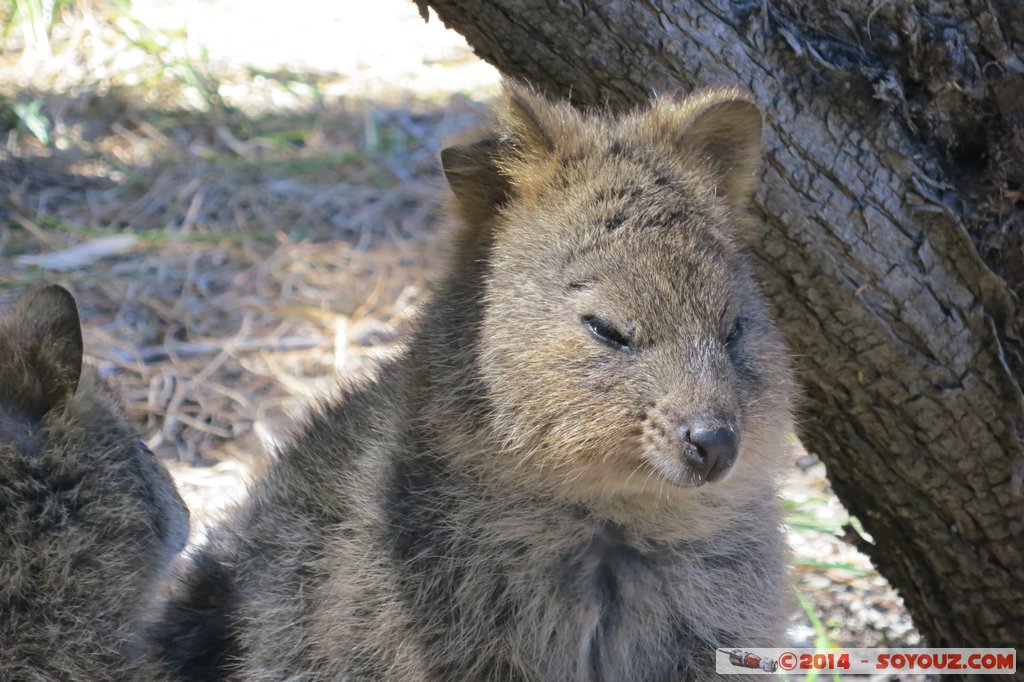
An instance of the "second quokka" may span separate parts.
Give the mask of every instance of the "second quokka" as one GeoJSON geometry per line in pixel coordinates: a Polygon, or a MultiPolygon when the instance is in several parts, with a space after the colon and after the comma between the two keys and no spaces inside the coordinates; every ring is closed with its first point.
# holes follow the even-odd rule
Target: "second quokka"
{"type": "Polygon", "coordinates": [[[585,114],[511,84],[487,135],[441,153],[460,223],[446,279],[437,288],[406,351],[367,383],[317,411],[251,490],[249,498],[194,556],[156,634],[164,668],[179,679],[496,680],[578,681],[699,680],[714,678],[715,647],[772,645],[781,639],[789,604],[775,483],[790,432],[793,383],[782,342],[755,283],[742,246],[760,155],[761,118],[758,108],[739,92],[715,89],[689,98],[658,98],[649,107],[621,116],[585,114]]]}
{"type": "Polygon", "coordinates": [[[94,369],[83,363],[83,341],[78,311],[72,294],[57,285],[28,291],[11,309],[0,312],[0,680],[7,682],[89,682],[109,680],[140,682],[149,679],[144,631],[159,598],[161,585],[174,558],[188,540],[188,512],[170,476],[134,431],[116,394],[94,369]]]}

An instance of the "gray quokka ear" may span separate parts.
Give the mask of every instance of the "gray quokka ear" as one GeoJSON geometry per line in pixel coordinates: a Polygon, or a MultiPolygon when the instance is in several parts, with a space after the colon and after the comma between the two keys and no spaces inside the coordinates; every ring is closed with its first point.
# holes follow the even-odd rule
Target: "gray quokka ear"
{"type": "Polygon", "coordinates": [[[25,376],[26,385],[22,387],[22,399],[33,404],[25,405],[40,415],[74,396],[81,374],[83,351],[83,341],[79,315],[74,298],[65,288],[55,285],[29,291],[17,303],[13,312],[13,323],[14,342],[23,349],[27,372],[35,376],[25,376]]]}
{"type": "Polygon", "coordinates": [[[718,191],[732,204],[740,205],[748,202],[756,186],[761,154],[762,114],[751,96],[737,89],[712,89],[691,96],[679,103],[670,104],[677,125],[674,135],[674,142],[681,151],[698,159],[714,175],[718,191]]]}
{"type": "Polygon", "coordinates": [[[525,84],[506,80],[502,99],[496,108],[496,119],[490,129],[476,141],[449,146],[441,152],[442,169],[457,201],[456,207],[463,218],[471,224],[478,224],[488,218],[516,192],[522,192],[555,152],[556,139],[562,140],[579,115],[566,104],[551,103],[525,84]]]}
{"type": "Polygon", "coordinates": [[[506,201],[510,192],[509,179],[499,170],[496,158],[499,143],[494,139],[485,139],[474,143],[455,145],[443,149],[440,154],[443,171],[457,201],[459,210],[463,218],[471,223],[477,223],[485,219],[494,212],[496,208],[506,201]]]}

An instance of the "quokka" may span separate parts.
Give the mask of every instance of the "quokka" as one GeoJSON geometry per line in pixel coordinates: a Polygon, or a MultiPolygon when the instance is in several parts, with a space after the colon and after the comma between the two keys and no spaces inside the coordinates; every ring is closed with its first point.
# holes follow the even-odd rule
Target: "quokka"
{"type": "Polygon", "coordinates": [[[180,680],[540,680],[563,681],[700,680],[714,678],[715,647],[771,645],[781,640],[788,610],[786,567],[775,486],[791,427],[793,384],[784,347],[744,256],[747,210],[759,166],[761,123],[758,107],[736,90],[712,90],[686,98],[660,97],[646,108],[619,116],[581,112],[510,84],[488,133],[441,153],[459,223],[447,277],[438,285],[404,354],[380,367],[375,377],[314,412],[251,489],[248,499],[191,559],[154,635],[163,671],[180,680]]]}
{"type": "Polygon", "coordinates": [[[9,312],[0,316],[0,681],[141,679],[147,611],[171,562],[188,540],[188,513],[165,469],[145,447],[129,424],[115,395],[93,370],[82,365],[83,345],[77,309],[71,294],[55,285],[26,293],[9,312]]]}

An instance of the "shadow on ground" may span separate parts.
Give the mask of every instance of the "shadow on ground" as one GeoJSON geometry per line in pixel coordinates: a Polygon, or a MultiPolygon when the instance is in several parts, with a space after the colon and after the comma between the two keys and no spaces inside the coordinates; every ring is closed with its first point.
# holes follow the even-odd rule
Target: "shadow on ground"
{"type": "MultiPolygon", "coordinates": [[[[459,94],[438,102],[413,99],[390,103],[344,98],[274,113],[252,114],[214,105],[204,112],[138,106],[124,92],[82,92],[71,95],[21,91],[17,100],[38,103],[50,126],[49,144],[43,144],[22,127],[7,129],[8,146],[0,155],[0,290],[11,295],[31,284],[56,281],[71,287],[79,301],[86,327],[87,351],[121,389],[149,444],[162,456],[192,463],[242,456],[250,459],[276,438],[285,413],[331,387],[335,370],[354,371],[401,340],[401,325],[437,266],[437,236],[444,190],[437,159],[444,138],[479,121],[482,107],[459,94]]],[[[323,74],[287,75],[293,88],[323,74]]]]}

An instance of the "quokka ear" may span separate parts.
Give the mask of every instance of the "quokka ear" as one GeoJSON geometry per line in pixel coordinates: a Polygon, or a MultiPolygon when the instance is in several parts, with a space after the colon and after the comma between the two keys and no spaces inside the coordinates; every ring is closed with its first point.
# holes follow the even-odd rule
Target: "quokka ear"
{"type": "Polygon", "coordinates": [[[497,111],[502,142],[524,161],[540,161],[552,155],[556,148],[555,139],[564,138],[564,127],[578,116],[567,104],[554,104],[527,84],[509,80],[504,83],[504,95],[497,111]]]}
{"type": "Polygon", "coordinates": [[[695,157],[713,174],[717,189],[731,204],[745,205],[756,188],[758,171],[761,159],[762,113],[751,96],[737,89],[712,89],[691,96],[681,101],[669,103],[670,116],[676,120],[676,130],[672,136],[677,147],[688,156],[695,157]]]}
{"type": "Polygon", "coordinates": [[[510,192],[510,185],[508,177],[500,171],[497,162],[498,141],[494,139],[487,139],[476,142],[450,146],[441,151],[441,163],[446,178],[456,198],[459,211],[463,219],[472,224],[478,224],[493,214],[497,207],[506,201],[510,192]]]}
{"type": "Polygon", "coordinates": [[[502,97],[495,109],[495,122],[482,140],[448,147],[441,152],[441,163],[447,180],[457,200],[457,207],[462,217],[474,225],[489,217],[516,192],[523,192],[547,160],[555,154],[555,140],[565,139],[565,132],[580,116],[566,104],[553,104],[526,84],[506,80],[502,97]]]}
{"type": "Polygon", "coordinates": [[[13,324],[10,328],[14,335],[11,341],[21,352],[23,359],[23,376],[14,377],[18,398],[28,403],[24,406],[40,416],[73,396],[81,375],[83,351],[83,341],[78,310],[73,296],[65,289],[55,284],[28,292],[16,304],[12,314],[13,324]]]}

